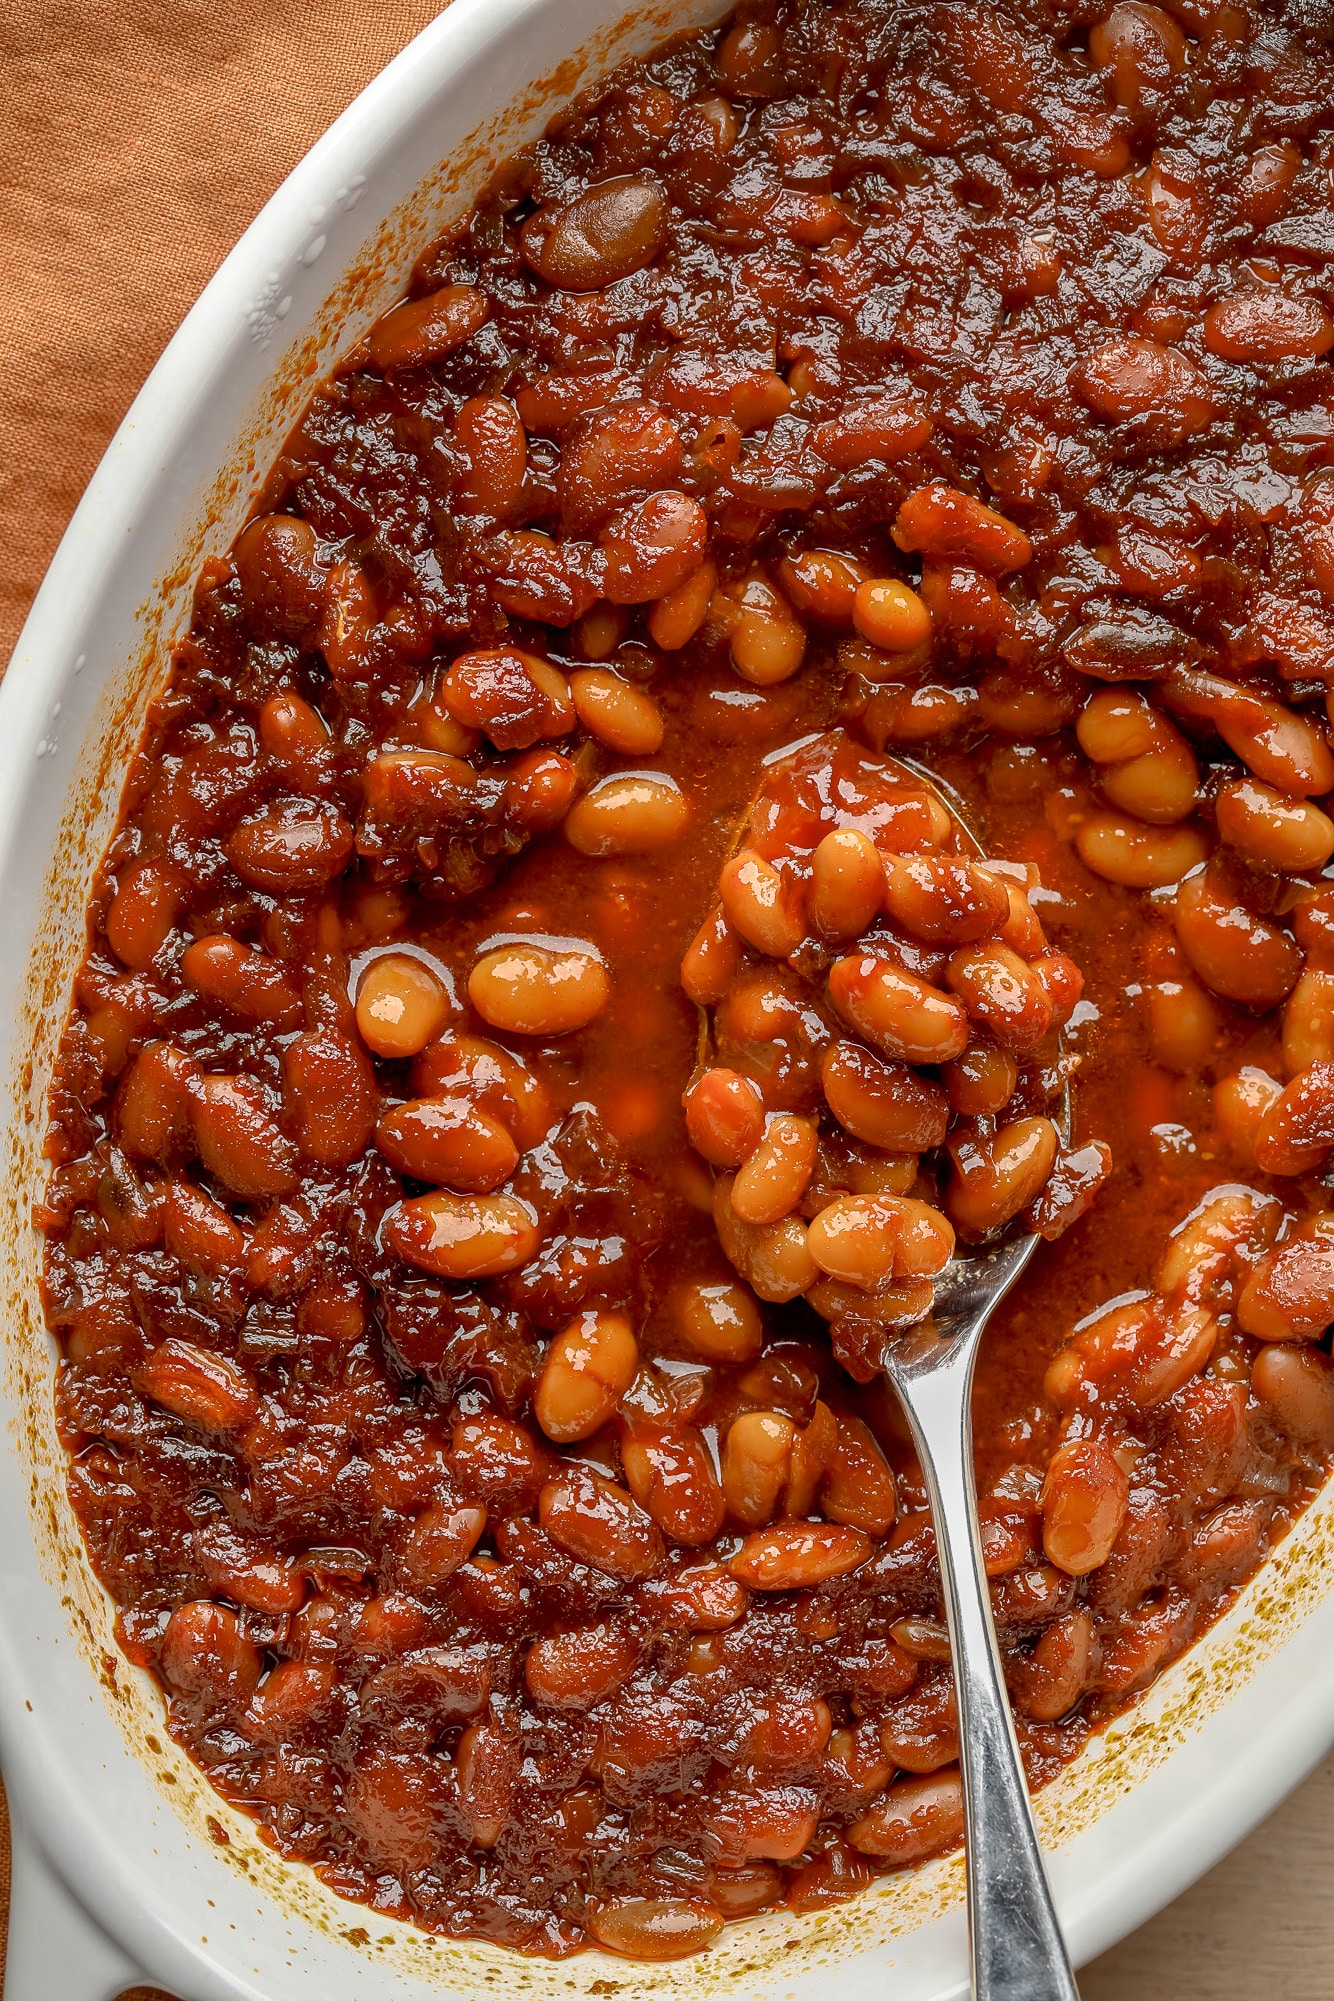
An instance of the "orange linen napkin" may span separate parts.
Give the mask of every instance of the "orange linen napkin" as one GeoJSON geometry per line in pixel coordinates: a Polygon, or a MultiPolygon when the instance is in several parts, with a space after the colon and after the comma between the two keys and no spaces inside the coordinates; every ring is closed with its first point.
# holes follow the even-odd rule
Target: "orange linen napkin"
{"type": "MultiPolygon", "coordinates": [[[[33,595],[83,487],[153,362],[204,284],[265,200],[329,123],[402,46],[443,9],[443,0],[190,0],[4,0],[0,10],[0,662],[7,661],[33,595]]],[[[0,1789],[0,1915],[8,1907],[9,1845],[0,1789]]],[[[135,1990],[134,2001],[155,2001],[148,1990],[135,1990]]]]}
{"type": "Polygon", "coordinates": [[[139,386],[179,321],[255,213],[322,131],[378,70],[443,8],[442,0],[183,0],[5,0],[0,9],[0,605],[0,662],[7,661],[24,615],[78,497],[139,386]]]}

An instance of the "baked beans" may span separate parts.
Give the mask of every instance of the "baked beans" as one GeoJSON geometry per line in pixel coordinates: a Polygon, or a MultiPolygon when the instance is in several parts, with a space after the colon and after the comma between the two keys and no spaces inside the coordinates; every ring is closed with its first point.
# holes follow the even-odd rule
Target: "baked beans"
{"type": "Polygon", "coordinates": [[[595,82],[416,264],[409,290],[319,383],[229,553],[207,559],[88,904],[88,937],[48,1099],[44,1306],[62,1349],[56,1398],[72,1500],[129,1659],[161,1680],[170,1733],[275,1845],[382,1915],[556,1959],[587,1945],[645,1963],[705,1950],[734,1918],[823,1908],[960,1841],[959,1723],[927,1491],[882,1379],[887,1349],[928,1317],[953,1254],[1031,1229],[1049,1242],[991,1321],[975,1385],[978,1508],[995,1625],[1030,1784],[1040,1785],[1207,1627],[1323,1483],[1334,1448],[1334,1229],[1325,1195],[1334,1138],[1334,749],[1334,491],[1321,417],[1334,324],[1318,267],[1332,120],[1301,24],[1241,0],[1212,22],[1128,0],[1065,25],[1007,5],[910,24],[896,2],[760,0],[595,82]]]}

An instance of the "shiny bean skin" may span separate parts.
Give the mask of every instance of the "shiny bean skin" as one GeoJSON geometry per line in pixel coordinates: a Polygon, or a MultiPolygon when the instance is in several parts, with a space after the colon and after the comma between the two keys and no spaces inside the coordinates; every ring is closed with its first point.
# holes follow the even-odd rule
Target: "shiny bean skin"
{"type": "Polygon", "coordinates": [[[916,1153],[929,1150],[943,1143],[950,1107],[940,1085],[903,1064],[884,1060],[854,1042],[842,1041],[832,1044],[822,1060],[821,1079],[826,1101],[842,1128],[859,1139],[890,1152],[916,1153]]]}
{"type": "Polygon", "coordinates": [[[1159,718],[1149,702],[1135,689],[1099,688],[1089,699],[1076,722],[1076,735],[1081,748],[1089,758],[1100,765],[1115,764],[1140,757],[1150,750],[1155,742],[1159,718]]]}
{"type": "Polygon", "coordinates": [[[526,469],[527,439],[522,421],[512,403],[499,396],[472,396],[463,403],[454,422],[454,442],[464,462],[455,478],[455,504],[462,513],[484,515],[499,521],[509,517],[521,492],[526,469]]]}
{"type": "Polygon", "coordinates": [[[885,889],[885,870],[878,851],[869,837],[855,829],[838,829],[824,836],[815,850],[811,864],[812,875],[808,914],[815,931],[824,937],[834,939],[856,938],[865,930],[882,905],[885,889]]]}
{"type": "Polygon", "coordinates": [[[628,1493],[614,1482],[573,1465],[544,1486],[538,1500],[541,1525],[553,1540],[577,1560],[630,1584],[652,1576],[661,1566],[666,1552],[659,1529],[628,1493]]]}
{"type": "Polygon", "coordinates": [[[511,1134],[521,1153],[536,1145],[549,1132],[554,1114],[548,1089],[535,1071],[505,1048],[485,1038],[452,1033],[428,1044],[420,1053],[411,1071],[412,1088],[423,1098],[464,1098],[498,1121],[511,1134]]]}
{"type": "Polygon", "coordinates": [[[819,1505],[827,1520],[855,1527],[875,1536],[884,1536],[893,1526],[897,1512],[897,1497],[893,1473],[873,1433],[861,1419],[846,1413],[838,1419],[836,1436],[825,1477],[819,1505]]]}
{"type": "Polygon", "coordinates": [[[769,1122],[759,1143],[745,1158],[732,1184],[731,1201],[734,1212],[747,1224],[762,1225],[778,1222],[798,1207],[814,1169],[817,1150],[817,1132],[809,1120],[788,1114],[777,1114],[769,1122]]]}
{"type": "Polygon", "coordinates": [[[1029,1657],[1023,1679],[1021,1702],[1026,1714],[1052,1723],[1071,1711],[1082,1697],[1096,1662],[1096,1640],[1093,1622],[1087,1610],[1077,1610],[1045,1629],[1029,1657]]]}
{"type": "Polygon", "coordinates": [[[208,1600],[193,1600],[177,1607],[170,1616],[163,1637],[161,1658],[163,1675],[173,1694],[204,1713],[235,1714],[245,1708],[257,1688],[263,1669],[263,1656],[242,1631],[236,1611],[208,1600]]]}
{"type": "Polygon", "coordinates": [[[563,822],[566,840],[581,853],[592,856],[655,851],[680,838],[690,820],[690,804],[674,779],[665,773],[619,773],[603,778],[571,807],[563,822]]]}
{"type": "Polygon", "coordinates": [[[1245,1333],[1266,1342],[1318,1341],[1334,1320],[1334,1236],[1317,1235],[1297,1238],[1267,1253],[1250,1272],[1237,1303],[1237,1322],[1245,1333]]]}
{"type": "Polygon", "coordinates": [[[931,1277],[945,1266],[953,1252],[954,1234],[946,1219],[923,1203],[906,1198],[853,1196],[838,1198],[821,1210],[808,1227],[807,1244],[813,1259],[827,1275],[850,1284],[873,1288],[894,1277],[931,1277]]]}
{"type": "Polygon", "coordinates": [[[745,849],[726,864],[721,874],[719,890],[724,914],[729,927],[761,953],[777,958],[788,958],[805,935],[805,925],[781,873],[761,856],[745,849]]]}
{"type": "Polygon", "coordinates": [[[444,1582],[468,1559],[486,1527],[486,1510],[474,1505],[455,1505],[436,1500],[415,1518],[399,1560],[399,1570],[408,1584],[420,1590],[444,1582]]]}
{"type": "Polygon", "coordinates": [[[683,1096],[687,1129],[691,1142],[710,1164],[719,1167],[737,1167],[752,1154],[765,1135],[764,1102],[755,1084],[732,1069],[716,1066],[701,1073],[683,1096]]]}
{"type": "Polygon", "coordinates": [[[283,1100],[292,1133],[305,1156],[323,1167],[344,1167],[359,1157],[371,1139],[381,1104],[372,1064],[354,1039],[334,1030],[309,1030],[292,1038],[282,1055],[283,1100]]]}
{"type": "Polygon", "coordinates": [[[1080,1439],[1059,1446],[1049,1462],[1042,1495],[1044,1549],[1050,1562],[1071,1576],[1083,1576],[1106,1561],[1125,1515],[1129,1488],[1128,1478],[1108,1448],[1096,1439],[1080,1439]]]}
{"type": "Polygon", "coordinates": [[[1256,1066],[1243,1066],[1237,1073],[1220,1079],[1214,1086],[1213,1098],[1216,1123],[1228,1144],[1253,1165],[1255,1140],[1263,1114],[1282,1091],[1281,1083],[1256,1066]]]}
{"type": "Polygon", "coordinates": [[[674,588],[660,596],[652,605],[648,620],[650,635],[656,645],[668,652],[678,651],[687,644],[704,623],[717,588],[717,571],[712,561],[704,561],[674,588]]]}
{"type": "Polygon", "coordinates": [[[510,1820],[520,1761],[520,1747],[516,1739],[490,1718],[469,1724],[461,1733],[455,1759],[459,1804],[471,1843],[482,1849],[493,1848],[510,1820]]]}
{"type": "Polygon", "coordinates": [[[929,943],[957,946],[994,936],[1007,921],[1010,905],[1005,883],[978,863],[947,857],[918,856],[886,859],[886,905],[892,917],[913,937],[929,943]]]}
{"type": "Polygon", "coordinates": [[[963,1833],[963,1805],[961,1781],[957,1770],[901,1780],[889,1787],[868,1813],[851,1824],[847,1838],[861,1851],[897,1866],[918,1862],[958,1843],[963,1833]]]}
{"type": "Polygon", "coordinates": [[[525,258],[550,284],[565,292],[596,292],[650,263],[661,247],[668,227],[668,208],[661,188],[648,177],[620,176],[592,186],[553,216],[540,209],[524,228],[521,241],[525,258]]]}
{"type": "Polygon", "coordinates": [[[1208,308],[1203,324],[1203,338],[1210,351],[1228,360],[1263,365],[1301,357],[1318,357],[1334,346],[1334,321],[1317,299],[1286,294],[1273,286],[1256,286],[1231,293],[1208,308]]]}
{"type": "Polygon", "coordinates": [[[802,665],[806,649],[806,635],[801,625],[791,618],[757,610],[745,610],[731,630],[730,653],[733,666],[742,679],[758,687],[769,687],[790,679],[802,665]]]}
{"type": "Polygon", "coordinates": [[[118,874],[115,893],[106,920],[106,938],[122,964],[133,971],[147,971],[172,931],[184,898],[184,886],[177,871],[169,865],[155,860],[140,860],[129,864],[118,874]]]}
{"type": "Polygon", "coordinates": [[[1334,1140],[1334,1064],[1316,1061],[1292,1080],[1262,1113],[1255,1135],[1254,1148],[1257,1165],[1268,1174],[1301,1175],[1319,1167],[1334,1140]]]}
{"type": "Polygon", "coordinates": [[[1255,915],[1230,897],[1223,885],[1206,870],[1180,883],[1173,910],[1177,935],[1188,961],[1207,987],[1223,997],[1256,1008],[1270,1008],[1284,1000],[1295,985],[1301,970],[1301,955],[1291,935],[1272,920],[1255,915]]]}
{"type": "Polygon", "coordinates": [[[592,1936],[605,1950],[639,1961],[670,1961],[703,1951],[717,1938],[723,1927],[723,1915],[702,1898],[619,1898],[591,1912],[587,1921],[592,1936]]]}
{"type": "Polygon", "coordinates": [[[249,1422],[259,1409],[259,1393],[249,1373],[224,1355],[210,1352],[182,1339],[170,1338],[155,1348],[142,1367],[139,1380],[144,1392],[156,1402],[206,1432],[235,1431],[249,1422]]]}
{"type": "Polygon", "coordinates": [[[614,605],[644,604],[663,598],[686,582],[706,557],[708,530],[707,518],[699,502],[681,492],[659,492],[614,515],[599,535],[604,561],[601,583],[604,596],[614,605]]]}
{"type": "MultiPolygon", "coordinates": [[[[973,1043],[945,1069],[944,1080],[950,1109],[966,1117],[986,1117],[1000,1112],[1009,1101],[1017,1085],[1018,1067],[1013,1055],[1006,1050],[982,1043],[973,1043]]],[[[942,1126],[940,1140],[930,1143],[938,1144],[945,1138],[942,1126]]]]}
{"type": "Polygon", "coordinates": [[[264,514],[248,524],[238,540],[232,555],[247,612],[263,627],[283,636],[298,637],[318,623],[322,608],[322,579],[318,563],[317,538],[311,523],[287,514],[264,514]]]}
{"type": "Polygon", "coordinates": [[[199,1274],[210,1278],[245,1266],[247,1245],[245,1234],[229,1215],[226,1209],[204,1190],[184,1181],[169,1183],[162,1203],[163,1239],[168,1250],[199,1274]]]}
{"type": "Polygon", "coordinates": [[[146,1043],[126,1070],[116,1094],[114,1120],[117,1137],[131,1158],[156,1161],[165,1167],[184,1161],[193,1150],[192,1116],[194,1083],[198,1075],[197,1066],[175,1043],[157,1040],[146,1043]]]}
{"type": "Polygon", "coordinates": [[[720,908],[702,924],[682,960],[681,983],[687,997],[698,1006],[713,1006],[724,999],[741,965],[741,946],[739,938],[730,929],[720,908]]]}
{"type": "Polygon", "coordinates": [[[1159,981],[1145,989],[1150,1031],[1155,1059],[1168,1069],[1183,1075],[1202,1070],[1211,1058],[1223,1031],[1219,1010],[1207,991],[1183,969],[1180,976],[1159,981]]]}
{"type": "Polygon", "coordinates": [[[1294,1437],[1323,1454],[1334,1448],[1334,1364],[1322,1350],[1298,1349],[1275,1344],[1265,1347],[1256,1358],[1251,1375],[1252,1392],[1269,1406],[1281,1425],[1294,1437]]]}
{"type": "Polygon", "coordinates": [[[736,1364],[751,1360],[760,1352],[764,1327],[750,1289],[732,1283],[714,1284],[691,1282],[676,1288],[670,1299],[673,1320],[690,1350],[709,1361],[736,1364]]]}
{"type": "Polygon", "coordinates": [[[933,630],[932,614],[916,592],[897,578],[882,578],[863,581],[856,590],[853,608],[853,621],[858,631],[873,645],[891,653],[908,651],[930,640],[933,630]]]}
{"type": "Polygon", "coordinates": [[[941,484],[916,489],[901,504],[892,529],[894,543],[902,550],[973,567],[992,577],[1002,577],[1027,566],[1033,550],[1027,535],[992,508],[962,492],[941,484]]]}
{"type": "Polygon", "coordinates": [[[1202,1297],[1209,1287],[1232,1271],[1239,1249],[1249,1256],[1259,1255],[1273,1240],[1280,1214],[1276,1201],[1244,1187],[1226,1186],[1210,1192],[1171,1234],[1153,1281],[1160,1292],[1194,1298],[1202,1297]]]}
{"type": "Polygon", "coordinates": [[[1035,1196],[1048,1179],[1057,1156],[1058,1136],[1052,1122],[1042,1116],[1015,1120],[987,1138],[956,1138],[949,1147],[956,1172],[947,1190],[946,1207],[955,1225],[969,1237],[982,1237],[1013,1219],[1035,1196]]]}
{"type": "Polygon", "coordinates": [[[727,1566],[732,1575],[751,1590],[776,1591],[806,1589],[856,1570],[872,1554],[872,1540],[863,1531],[843,1524],[784,1522],[751,1534],[727,1566]]]}
{"type": "Polygon", "coordinates": [[[1100,773],[1101,790],[1110,804],[1141,821],[1156,825],[1170,825],[1182,821],[1194,810],[1199,790],[1199,767],[1192,749],[1166,720],[1159,717],[1155,743],[1144,755],[1104,767],[1100,773]]]}
{"type": "Polygon", "coordinates": [[[473,1005],[488,1025],[505,1033],[546,1037],[568,1033],[588,1025],[605,1007],[611,987],[605,966],[591,950],[558,948],[526,942],[495,948],[478,960],[469,977],[468,992],[473,1005]]]}
{"type": "Polygon", "coordinates": [[[1208,377],[1180,350],[1151,340],[1122,336],[1102,343],[1077,365],[1070,375],[1071,387],[1096,415],[1111,424],[1152,418],[1160,422],[1174,444],[1207,429],[1216,413],[1216,402],[1208,377]]]}
{"type": "Polygon", "coordinates": [[[211,1075],[200,1080],[192,1105],[195,1144],[202,1163],[232,1194],[245,1201],[287,1194],[297,1183],[298,1150],[278,1126],[265,1090],[250,1076],[211,1075]]]}
{"type": "Polygon", "coordinates": [[[412,955],[391,952],[375,958],[363,973],[357,991],[356,1020],[362,1040],[373,1054],[392,1060],[415,1056],[439,1035],[453,1012],[450,995],[442,980],[424,961],[412,955]]]}
{"type": "Polygon", "coordinates": [[[450,716],[461,726],[483,733],[497,749],[529,749],[533,744],[567,735],[575,721],[575,707],[568,683],[561,672],[541,657],[508,646],[470,651],[457,656],[444,678],[443,692],[450,716]]]}
{"type": "Polygon", "coordinates": [[[1317,1063],[1334,1063],[1334,974],[1308,967],[1302,974],[1284,1006],[1282,1036],[1284,1066],[1289,1076],[1294,1077],[1317,1063]]]}
{"type": "Polygon", "coordinates": [[[886,1056],[914,1063],[947,1063],[961,1054],[968,1041],[968,1017],[960,1003],[908,972],[870,954],[859,954],[836,961],[829,974],[829,992],[840,1015],[886,1056]]]}
{"type": "Polygon", "coordinates": [[[533,1255],[539,1240],[539,1225],[530,1207],[515,1196],[503,1194],[468,1196],[442,1190],[404,1200],[386,1216],[381,1233],[386,1246],[417,1268],[452,1280],[483,1279],[516,1269],[533,1255]]]}
{"type": "Polygon", "coordinates": [[[926,1153],[943,1142],[951,1111],[941,1086],[902,1063],[888,1063],[858,1043],[831,1043],[820,1066],[820,1079],[828,1107],[844,1131],[887,1153],[926,1153]]]}
{"type": "Polygon", "coordinates": [[[639,1353],[632,1326],[622,1313],[591,1311],[582,1314],[550,1343],[534,1396],[534,1412],[545,1434],[558,1443],[572,1443],[592,1436],[607,1422],[638,1372],[639,1353]]]}
{"type": "Polygon", "coordinates": [[[751,1411],[736,1418],[729,1429],[722,1449],[722,1490],[729,1513],[747,1528],[760,1527],[772,1519],[789,1479],[797,1428],[790,1418],[778,1412],[751,1411]]]}
{"type": "Polygon", "coordinates": [[[1055,1012],[1045,986],[1036,971],[1005,944],[994,942],[962,947],[951,955],[946,975],[949,988],[961,999],[968,1012],[1005,1049],[1019,1053],[1034,1047],[1052,1028],[1055,1012]]]}
{"type": "Polygon", "coordinates": [[[228,859],[247,883],[277,895],[324,887],[342,873],[353,853],[354,830],[335,807],[306,799],[288,799],[278,801],[243,819],[225,843],[228,859]]]}
{"type": "Polygon", "coordinates": [[[244,1019],[288,1031],[305,1020],[302,999],[280,962],[223,934],[197,939],[182,953],[180,969],[184,982],[196,992],[244,1019]]]}
{"type": "Polygon", "coordinates": [[[1208,857],[1208,842],[1202,830],[1192,825],[1150,826],[1139,820],[1112,813],[1092,813],[1083,819],[1076,832],[1076,849],[1087,867],[1105,880],[1130,888],[1145,889],[1164,887],[1179,882],[1208,857]]]}
{"type": "Polygon", "coordinates": [[[510,1177],[519,1159],[519,1149],[501,1121],[465,1098],[414,1099],[394,1107],[381,1117],[375,1129],[376,1146],[398,1173],[464,1193],[489,1195],[510,1177]]]}
{"type": "Polygon", "coordinates": [[[822,1272],[845,1283],[871,1288],[890,1280],[895,1273],[898,1244],[906,1218],[906,1204],[891,1197],[869,1198],[855,1195],[836,1199],[821,1210],[808,1227],[807,1242],[812,1256],[822,1272]]]}
{"type": "Polygon", "coordinates": [[[845,630],[852,625],[857,590],[866,579],[865,566],[853,558],[836,551],[807,550],[794,557],[782,557],[778,570],[785,594],[799,614],[845,630]]]}
{"type": "Polygon", "coordinates": [[[578,718],[593,736],[619,754],[631,756],[652,756],[661,748],[664,731],[662,714],[651,697],[606,669],[590,668],[574,672],[569,682],[578,718]]]}
{"type": "Polygon", "coordinates": [[[724,1497],[702,1436],[687,1425],[668,1426],[635,1421],[627,1426],[621,1445],[622,1466],[630,1491],[668,1539],[691,1548],[710,1543],[722,1527],[725,1513],[724,1497]]]}
{"type": "Polygon", "coordinates": [[[395,307],[374,324],[367,338],[370,357],[375,366],[384,370],[411,369],[442,358],[469,339],[487,319],[490,309],[484,294],[469,285],[448,285],[426,296],[395,307]]]}
{"type": "Polygon", "coordinates": [[[1215,808],[1220,836],[1247,858],[1263,866],[1296,873],[1323,868],[1334,853],[1334,820],[1309,801],[1289,797],[1256,779],[1248,777],[1223,785],[1216,798],[1215,808]]]}
{"type": "Polygon", "coordinates": [[[732,1265],[747,1279],[760,1299],[773,1303],[782,1303],[795,1298],[814,1282],[819,1273],[807,1246],[805,1225],[794,1215],[768,1226],[745,1225],[731,1207],[732,1176],[723,1176],[714,1184],[713,1217],[720,1244],[732,1265]]]}
{"type": "Polygon", "coordinates": [[[525,1680],[531,1697],[544,1707],[577,1712],[591,1708],[615,1692],[633,1673],[640,1655],[639,1641],[631,1630],[606,1620],[591,1626],[561,1630],[533,1643],[525,1659],[525,1680]]]}
{"type": "Polygon", "coordinates": [[[1317,721],[1275,700],[1210,673],[1193,670],[1173,671],[1160,686],[1163,703],[1175,711],[1210,723],[1237,757],[1246,764],[1254,776],[1283,794],[1300,798],[1325,794],[1334,788],[1334,757],[1325,731],[1317,721]]]}

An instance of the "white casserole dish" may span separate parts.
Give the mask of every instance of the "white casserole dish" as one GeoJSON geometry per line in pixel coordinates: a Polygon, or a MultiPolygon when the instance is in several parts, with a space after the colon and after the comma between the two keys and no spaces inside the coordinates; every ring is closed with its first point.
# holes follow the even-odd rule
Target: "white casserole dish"
{"type": "MultiPolygon", "coordinates": [[[[87,884],[115,818],[123,770],[188,609],[200,556],[227,546],[313,379],[400,292],[415,253],[462,209],[498,158],[538,130],[554,104],[623,56],[723,11],[717,0],[668,0],[622,19],[615,0],[457,0],[334,125],[261,214],[175,337],[117,435],[63,540],[0,690],[0,1012],[5,1048],[3,1242],[9,1260],[3,1397],[11,1444],[0,1465],[0,1749],[16,1829],[7,2001],[105,2001],[139,1977],[159,1982],[187,2001],[425,2001],[425,1996],[575,1997],[596,1992],[805,2001],[948,2001],[967,1992],[961,1858],[935,1863],[823,1915],[756,1919],[696,1962],[637,1967],[596,1954],[554,1965],[427,1937],[332,1896],[304,1869],[282,1863],[169,1744],[158,1691],[116,1653],[109,1605],[92,1579],[67,1503],[52,1406],[54,1345],[41,1327],[31,1206],[40,1191],[44,1093],[82,935],[87,884]]],[[[1167,1902],[1270,1810],[1334,1743],[1334,1482],[1223,1621],[1039,1799],[1057,1903],[1076,1961],[1088,1960],[1167,1902]]]]}

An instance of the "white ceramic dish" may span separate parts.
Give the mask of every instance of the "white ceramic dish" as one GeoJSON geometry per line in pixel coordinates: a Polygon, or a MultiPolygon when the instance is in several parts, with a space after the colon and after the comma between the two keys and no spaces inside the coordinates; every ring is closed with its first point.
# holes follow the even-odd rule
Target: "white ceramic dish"
{"type": "MultiPolygon", "coordinates": [[[[756,2001],[952,2001],[966,1992],[961,1860],[953,1857],[819,1917],[757,1919],[697,1962],[638,1968],[594,1954],[557,1966],[435,1940],[332,1897],[305,1870],[282,1864],[170,1747],[156,1690],[116,1654],[107,1602],[91,1579],[67,1505],[52,1412],[53,1345],[40,1326],[31,1205],[40,1188],[44,1089],[82,933],[88,879],[114,820],[123,768],[188,606],[200,555],[226,546],[317,371],[397,295],[415,252],[461,209],[499,156],[538,130],[552,104],[622,56],[723,11],[718,0],[666,0],[623,19],[615,0],[458,0],[339,119],[257,219],[170,345],[109,450],[61,545],[0,691],[0,1008],[5,1048],[3,1240],[11,1275],[4,1323],[9,1450],[0,1461],[0,1749],[17,1831],[6,2001],[103,2001],[144,1976],[190,2001],[426,2001],[426,1996],[576,1997],[597,1991],[756,2001]]],[[[1058,1906],[1077,1961],[1092,1957],[1164,1904],[1260,1819],[1334,1742],[1334,1488],[1328,1489],[1222,1623],[1039,1799],[1058,1906]]]]}

